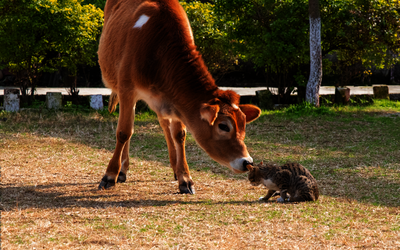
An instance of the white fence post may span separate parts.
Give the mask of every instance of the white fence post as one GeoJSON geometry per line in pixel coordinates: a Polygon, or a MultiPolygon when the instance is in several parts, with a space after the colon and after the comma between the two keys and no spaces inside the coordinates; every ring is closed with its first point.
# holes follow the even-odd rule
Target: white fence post
{"type": "Polygon", "coordinates": [[[90,107],[96,110],[100,110],[103,109],[103,97],[100,93],[100,95],[91,95],[90,98],[90,107]]]}
{"type": "Polygon", "coordinates": [[[19,111],[20,107],[20,98],[19,100],[20,90],[18,89],[4,89],[4,110],[10,112],[15,112],[19,111]]]}
{"type": "Polygon", "coordinates": [[[374,98],[377,99],[385,99],[390,100],[389,91],[389,87],[386,85],[375,85],[373,86],[374,98]]]}
{"type": "Polygon", "coordinates": [[[54,109],[56,110],[61,109],[62,105],[62,93],[60,92],[47,92],[46,95],[46,107],[49,109],[54,109]]]}
{"type": "Polygon", "coordinates": [[[350,88],[346,87],[336,87],[335,90],[335,103],[338,104],[342,104],[347,105],[349,103],[350,99],[350,88]]]}

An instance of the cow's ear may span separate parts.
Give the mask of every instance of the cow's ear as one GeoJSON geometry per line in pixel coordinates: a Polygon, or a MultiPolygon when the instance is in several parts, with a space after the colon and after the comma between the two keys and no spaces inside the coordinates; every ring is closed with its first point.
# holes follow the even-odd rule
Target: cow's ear
{"type": "Polygon", "coordinates": [[[249,123],[255,120],[260,116],[261,112],[261,110],[257,107],[253,105],[247,104],[242,104],[244,105],[239,105],[239,107],[241,110],[246,116],[246,123],[249,123]]]}
{"type": "Polygon", "coordinates": [[[201,109],[200,107],[201,118],[206,121],[212,126],[214,123],[214,122],[218,115],[218,113],[220,109],[219,105],[211,105],[207,103],[203,103],[205,104],[202,104],[201,109]]]}

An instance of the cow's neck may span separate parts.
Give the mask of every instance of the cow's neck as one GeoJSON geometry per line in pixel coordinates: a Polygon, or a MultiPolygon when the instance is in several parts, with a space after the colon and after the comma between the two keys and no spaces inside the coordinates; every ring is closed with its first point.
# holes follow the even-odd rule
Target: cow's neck
{"type": "MultiPolygon", "coordinates": [[[[203,103],[207,103],[216,98],[223,99],[225,91],[221,91],[217,86],[194,45],[189,45],[183,50],[162,50],[161,56],[156,61],[157,72],[155,75],[153,70],[146,71],[153,68],[151,64],[143,69],[147,72],[146,76],[149,81],[148,89],[151,93],[146,94],[144,99],[150,106],[155,111],[164,118],[180,119],[190,130],[194,130],[197,124],[202,123],[200,112],[200,108],[203,103]]],[[[238,98],[234,98],[238,105],[238,98]]],[[[182,48],[183,46],[177,46],[182,48]]]]}
{"type": "Polygon", "coordinates": [[[192,88],[189,86],[180,86],[178,92],[173,91],[169,92],[165,92],[163,95],[164,97],[163,104],[162,116],[165,116],[166,118],[179,119],[187,126],[189,131],[194,131],[198,124],[202,122],[200,112],[201,104],[209,102],[215,98],[217,98],[218,88],[213,82],[203,82],[200,84],[196,84],[196,86],[192,88]]]}
{"type": "MultiPolygon", "coordinates": [[[[167,60],[161,68],[164,69],[160,71],[160,82],[163,82],[156,89],[162,94],[164,101],[168,103],[176,112],[179,119],[183,121],[189,128],[193,127],[191,123],[200,122],[200,108],[203,103],[206,103],[217,97],[219,90],[212,77],[199,54],[194,47],[188,52],[182,54],[186,55],[180,59],[175,61],[175,65],[167,60]]],[[[172,58],[167,56],[163,58],[172,58]]]]}

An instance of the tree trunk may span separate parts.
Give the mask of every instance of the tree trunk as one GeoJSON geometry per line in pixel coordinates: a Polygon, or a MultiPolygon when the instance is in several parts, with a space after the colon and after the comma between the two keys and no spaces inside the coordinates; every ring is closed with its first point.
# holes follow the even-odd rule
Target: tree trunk
{"type": "Polygon", "coordinates": [[[313,104],[317,107],[319,107],[319,92],[322,80],[322,64],[321,41],[321,22],[319,6],[319,0],[309,0],[309,11],[310,33],[310,74],[309,79],[306,90],[306,101],[313,104]]]}

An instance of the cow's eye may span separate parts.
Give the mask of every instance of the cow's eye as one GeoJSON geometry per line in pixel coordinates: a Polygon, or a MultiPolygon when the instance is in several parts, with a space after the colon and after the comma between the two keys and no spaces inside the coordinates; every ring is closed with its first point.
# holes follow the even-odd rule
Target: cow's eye
{"type": "Polygon", "coordinates": [[[220,129],[226,132],[230,132],[230,128],[225,124],[219,123],[221,124],[218,124],[219,129],[220,129]]]}

